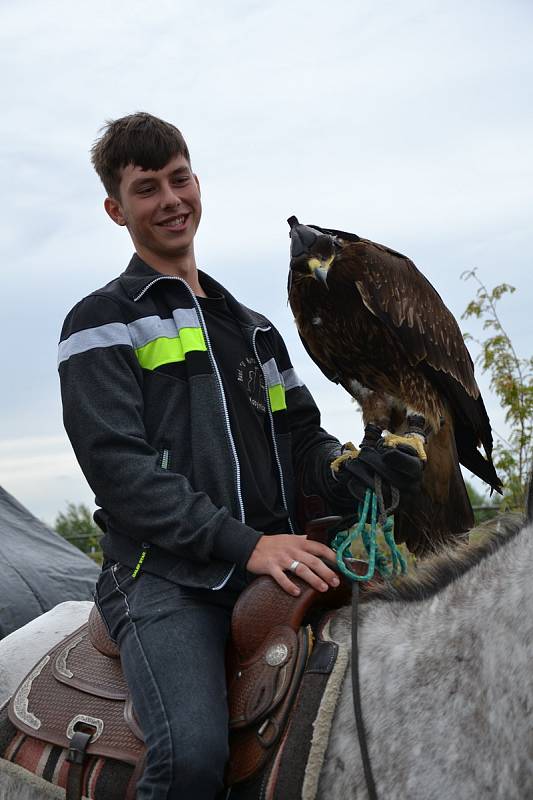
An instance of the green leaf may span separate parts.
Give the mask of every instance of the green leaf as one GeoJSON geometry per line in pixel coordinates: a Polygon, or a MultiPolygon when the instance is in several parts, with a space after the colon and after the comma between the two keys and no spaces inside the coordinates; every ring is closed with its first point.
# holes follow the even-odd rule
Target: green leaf
{"type": "MultiPolygon", "coordinates": [[[[481,321],[483,330],[492,333],[478,343],[480,350],[475,360],[489,376],[491,389],[495,394],[504,412],[509,431],[506,445],[499,444],[494,448],[493,459],[497,470],[504,482],[503,509],[523,510],[533,454],[533,356],[521,357],[516,351],[503,325],[499,315],[498,304],[503,296],[515,294],[516,288],[506,283],[502,283],[489,290],[478,276],[476,268],[463,273],[461,277],[465,280],[473,279],[477,283],[476,297],[469,302],[461,318],[475,318],[481,321]]],[[[476,341],[471,334],[465,333],[465,340],[476,341]]]]}

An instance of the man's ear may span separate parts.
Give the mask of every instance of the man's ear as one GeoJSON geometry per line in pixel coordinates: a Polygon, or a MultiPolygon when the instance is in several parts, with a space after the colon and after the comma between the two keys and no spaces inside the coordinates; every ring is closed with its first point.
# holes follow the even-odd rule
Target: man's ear
{"type": "Polygon", "coordinates": [[[126,225],[126,221],[119,201],[112,197],[107,196],[104,202],[104,207],[107,213],[110,217],[117,225],[124,226],[126,225]]]}
{"type": "Polygon", "coordinates": [[[201,190],[199,180],[196,174],[193,174],[193,177],[197,185],[199,193],[201,194],[201,190]]]}

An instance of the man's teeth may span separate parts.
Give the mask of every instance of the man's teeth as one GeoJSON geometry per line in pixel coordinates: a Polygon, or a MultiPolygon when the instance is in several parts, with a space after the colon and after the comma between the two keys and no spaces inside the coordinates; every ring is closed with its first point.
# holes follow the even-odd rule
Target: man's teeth
{"type": "Polygon", "coordinates": [[[171,227],[176,225],[180,225],[184,224],[185,220],[185,215],[181,215],[181,216],[163,223],[165,226],[169,226],[171,227]]]}

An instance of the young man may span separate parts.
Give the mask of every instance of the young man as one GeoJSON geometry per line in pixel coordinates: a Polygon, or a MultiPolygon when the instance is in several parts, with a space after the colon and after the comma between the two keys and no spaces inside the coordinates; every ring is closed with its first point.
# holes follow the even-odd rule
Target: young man
{"type": "Polygon", "coordinates": [[[106,189],[105,210],[117,225],[127,227],[136,251],[124,273],[78,303],[66,317],[58,351],[65,426],[82,469],[95,494],[105,559],[95,598],[111,635],[120,647],[122,664],[147,747],[146,766],[138,788],[138,798],[213,799],[222,791],[227,749],[227,713],[225,693],[224,654],[232,607],[240,591],[253,575],[270,574],[288,593],[299,593],[287,572],[293,572],[321,592],[339,582],[329,565],[335,554],[327,547],[299,535],[295,515],[295,485],[323,497],[334,511],[352,511],[354,502],[347,488],[332,481],[329,464],[339,451],[339,442],[320,428],[319,411],[295,373],[281,337],[265,317],[242,306],[225,289],[196,267],[193,242],[201,217],[200,185],[192,170],[187,144],[176,127],[142,112],[109,123],[92,150],[93,164],[106,189]]]}

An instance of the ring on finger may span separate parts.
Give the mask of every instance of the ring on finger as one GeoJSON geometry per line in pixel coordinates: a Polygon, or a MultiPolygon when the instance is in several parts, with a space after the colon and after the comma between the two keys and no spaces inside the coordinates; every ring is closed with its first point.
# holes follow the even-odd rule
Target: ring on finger
{"type": "Polygon", "coordinates": [[[297,560],[293,560],[288,568],[291,572],[295,573],[297,569],[301,562],[297,560]]]}

